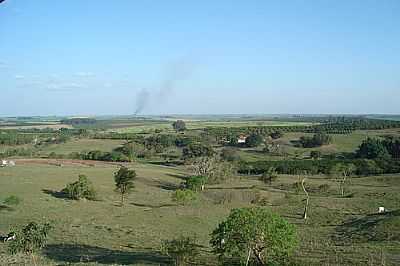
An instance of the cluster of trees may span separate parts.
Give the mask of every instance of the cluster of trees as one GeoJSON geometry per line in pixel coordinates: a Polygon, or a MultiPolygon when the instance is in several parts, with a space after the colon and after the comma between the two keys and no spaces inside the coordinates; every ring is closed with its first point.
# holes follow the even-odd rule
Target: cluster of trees
{"type": "Polygon", "coordinates": [[[79,152],[81,153],[75,152],[70,154],[69,156],[71,159],[88,160],[104,161],[117,162],[129,162],[130,158],[121,152],[117,151],[107,152],[96,150],[92,151],[86,152],[79,152]]]}
{"type": "Polygon", "coordinates": [[[96,123],[97,121],[96,119],[92,118],[72,118],[68,119],[65,119],[60,121],[62,124],[73,125],[73,126],[78,125],[91,125],[96,123]]]}
{"type": "Polygon", "coordinates": [[[175,131],[178,132],[182,132],[186,130],[186,123],[182,120],[178,120],[176,121],[172,124],[172,125],[175,131]]]}
{"type": "Polygon", "coordinates": [[[274,132],[291,132],[314,133],[323,132],[327,134],[349,134],[355,130],[375,130],[391,128],[400,128],[400,121],[396,121],[379,119],[370,119],[359,117],[332,117],[328,118],[303,119],[304,121],[311,122],[317,122],[320,124],[310,125],[274,126],[275,127],[265,126],[233,127],[220,127],[204,128],[205,132],[210,135],[215,137],[217,141],[222,143],[230,140],[242,134],[248,135],[253,134],[258,134],[263,136],[274,135],[274,132]]]}
{"type": "Polygon", "coordinates": [[[189,159],[199,157],[209,157],[213,155],[214,155],[215,152],[211,146],[206,144],[200,143],[192,143],[183,148],[182,153],[183,151],[183,158],[185,159],[189,159]]]}
{"type": "Polygon", "coordinates": [[[362,176],[389,173],[400,173],[400,161],[395,159],[384,160],[382,159],[374,159],[376,160],[356,158],[354,159],[331,159],[309,160],[291,160],[269,161],[243,162],[242,160],[239,164],[238,171],[241,174],[262,174],[268,171],[272,166],[280,174],[284,174],[295,175],[306,172],[310,174],[330,174],[333,167],[337,164],[341,163],[346,165],[351,164],[356,165],[355,174],[362,176]]]}
{"type": "Polygon", "coordinates": [[[319,147],[320,146],[330,144],[332,141],[332,137],[329,135],[325,133],[319,133],[315,134],[311,137],[306,136],[302,136],[299,141],[302,146],[302,147],[307,148],[319,147]]]}
{"type": "Polygon", "coordinates": [[[0,158],[5,158],[15,156],[33,157],[38,156],[39,152],[35,149],[27,148],[10,148],[12,149],[8,149],[3,152],[0,152],[0,158]]]}
{"type": "Polygon", "coordinates": [[[396,138],[391,136],[389,136],[384,139],[370,138],[365,139],[359,147],[356,153],[358,158],[375,159],[383,159],[396,158],[396,159],[400,158],[400,138],[396,138]]]}
{"type": "Polygon", "coordinates": [[[3,131],[1,132],[0,133],[0,145],[20,145],[32,143],[35,138],[35,136],[31,134],[23,134],[15,132],[11,132],[3,131]]]}

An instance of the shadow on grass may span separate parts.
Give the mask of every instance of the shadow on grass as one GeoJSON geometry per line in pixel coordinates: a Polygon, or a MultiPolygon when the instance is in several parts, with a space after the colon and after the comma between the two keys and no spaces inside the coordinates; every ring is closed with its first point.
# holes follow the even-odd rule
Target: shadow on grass
{"type": "Polygon", "coordinates": [[[14,211],[14,208],[10,207],[6,205],[1,205],[0,203],[0,212],[3,211],[14,211]]]}
{"type": "Polygon", "coordinates": [[[156,187],[163,189],[163,190],[174,191],[180,188],[181,188],[180,185],[168,182],[160,181],[154,181],[156,187]]]}
{"type": "Polygon", "coordinates": [[[179,160],[174,160],[176,161],[151,161],[148,163],[155,165],[165,166],[170,167],[174,167],[185,164],[183,162],[179,160]]]}
{"type": "Polygon", "coordinates": [[[384,224],[388,224],[394,219],[400,219],[400,209],[398,210],[390,211],[383,213],[370,214],[360,218],[350,220],[336,227],[335,234],[331,237],[337,242],[352,242],[356,241],[361,242],[376,241],[380,241],[385,239],[385,234],[390,232],[388,231],[399,232],[399,224],[397,222],[390,227],[385,229],[381,228],[379,230],[379,225],[384,224]]]}
{"type": "Polygon", "coordinates": [[[58,262],[71,263],[81,263],[79,262],[88,263],[113,264],[124,265],[138,264],[155,265],[170,265],[171,261],[166,257],[155,251],[150,250],[138,251],[127,251],[113,250],[100,247],[85,245],[63,244],[54,244],[52,245],[48,245],[43,249],[43,254],[50,259],[58,262]]]}
{"type": "Polygon", "coordinates": [[[206,187],[206,190],[244,190],[253,189],[256,187],[252,186],[239,186],[237,187],[206,187]]]}
{"type": "Polygon", "coordinates": [[[183,180],[185,180],[188,178],[184,175],[180,174],[174,174],[168,173],[165,175],[172,177],[183,180]]]}
{"type": "Polygon", "coordinates": [[[129,203],[132,205],[138,207],[156,208],[170,207],[179,206],[175,204],[165,204],[153,205],[147,204],[133,203],[129,203]]]}
{"type": "Polygon", "coordinates": [[[71,200],[66,193],[59,191],[50,190],[46,189],[42,189],[42,192],[46,194],[56,198],[58,199],[71,200]]]}

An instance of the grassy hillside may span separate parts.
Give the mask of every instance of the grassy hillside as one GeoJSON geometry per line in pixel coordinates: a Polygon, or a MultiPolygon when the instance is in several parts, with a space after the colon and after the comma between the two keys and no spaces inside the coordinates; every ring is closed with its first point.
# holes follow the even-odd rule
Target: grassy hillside
{"type": "MultiPolygon", "coordinates": [[[[96,264],[147,265],[157,265],[168,263],[168,259],[158,253],[161,239],[169,239],[178,235],[197,235],[202,246],[202,251],[197,265],[216,265],[215,257],[210,253],[209,234],[233,207],[251,206],[256,196],[265,198],[266,208],[271,208],[296,225],[299,233],[300,247],[296,252],[296,260],[306,265],[378,265],[383,258],[387,265],[395,265],[399,263],[400,244],[398,239],[385,237],[386,223],[393,230],[400,230],[398,220],[389,220],[381,226],[372,227],[359,233],[367,234],[374,230],[382,237],[372,242],[350,240],[350,245],[345,240],[346,232],[353,230],[355,220],[370,219],[370,217],[386,218],[375,214],[379,206],[384,206],[391,211],[400,210],[400,175],[376,177],[354,178],[348,190],[349,197],[340,197],[337,183],[331,179],[316,176],[308,178],[307,185],[311,192],[310,219],[305,223],[301,218],[304,196],[295,191],[293,184],[299,180],[294,176],[281,176],[271,185],[265,185],[253,177],[237,177],[225,184],[208,186],[197,201],[185,206],[176,205],[171,199],[171,193],[181,182],[186,169],[142,164],[129,165],[138,171],[135,191],[129,196],[125,207],[119,207],[119,197],[114,191],[113,174],[117,169],[116,165],[98,163],[93,167],[66,163],[61,167],[45,164],[21,163],[14,168],[0,168],[0,200],[15,194],[23,200],[19,205],[0,207],[0,234],[4,234],[14,226],[22,225],[32,220],[39,221],[51,221],[54,225],[49,244],[44,250],[40,258],[40,263],[44,265],[76,264],[80,262],[96,264]],[[92,180],[99,195],[99,201],[73,201],[60,197],[59,191],[69,182],[76,181],[78,174],[85,174],[92,180]],[[330,188],[322,194],[316,189],[324,183],[330,188]]],[[[0,244],[0,265],[6,265],[13,262],[17,264],[29,263],[29,258],[11,256],[6,253],[6,244],[0,244]]]]}

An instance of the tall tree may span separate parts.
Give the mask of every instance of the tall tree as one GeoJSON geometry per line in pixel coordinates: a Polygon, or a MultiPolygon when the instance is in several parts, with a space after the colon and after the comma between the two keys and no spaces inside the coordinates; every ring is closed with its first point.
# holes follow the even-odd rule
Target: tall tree
{"type": "Polygon", "coordinates": [[[122,207],[124,203],[124,199],[125,195],[131,192],[132,188],[134,188],[134,184],[133,182],[136,177],[136,173],[135,170],[131,170],[125,167],[125,166],[121,166],[123,167],[120,167],[119,171],[114,174],[114,178],[115,182],[116,190],[121,196],[121,205],[122,207]]]}
{"type": "Polygon", "coordinates": [[[173,121],[173,125],[172,123],[174,129],[176,132],[180,132],[186,130],[186,123],[182,120],[178,120],[174,122],[173,121]]]}
{"type": "Polygon", "coordinates": [[[352,176],[350,175],[353,175],[357,168],[354,164],[347,164],[339,163],[335,165],[334,165],[331,170],[331,174],[336,175],[338,178],[339,176],[339,185],[342,197],[343,196],[344,196],[345,191],[345,187],[348,183],[348,178],[352,176]]]}
{"type": "Polygon", "coordinates": [[[297,239],[294,226],[278,215],[267,209],[261,208],[241,208],[239,209],[233,209],[227,219],[218,225],[212,234],[212,238],[210,242],[213,247],[213,251],[222,258],[226,257],[241,258],[243,264],[248,265],[251,258],[256,260],[257,264],[264,266],[268,264],[267,258],[276,259],[280,259],[288,255],[297,245],[297,239]]]}

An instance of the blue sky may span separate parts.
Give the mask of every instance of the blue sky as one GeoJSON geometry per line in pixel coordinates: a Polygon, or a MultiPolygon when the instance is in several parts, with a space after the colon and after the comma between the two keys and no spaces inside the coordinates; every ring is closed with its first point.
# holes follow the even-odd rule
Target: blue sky
{"type": "Polygon", "coordinates": [[[207,0],[197,1],[83,0],[56,1],[52,0],[7,0],[0,5],[0,115],[68,115],[133,114],[142,100],[144,114],[265,113],[400,113],[400,1],[341,0],[337,1],[269,1],[207,0]]]}

